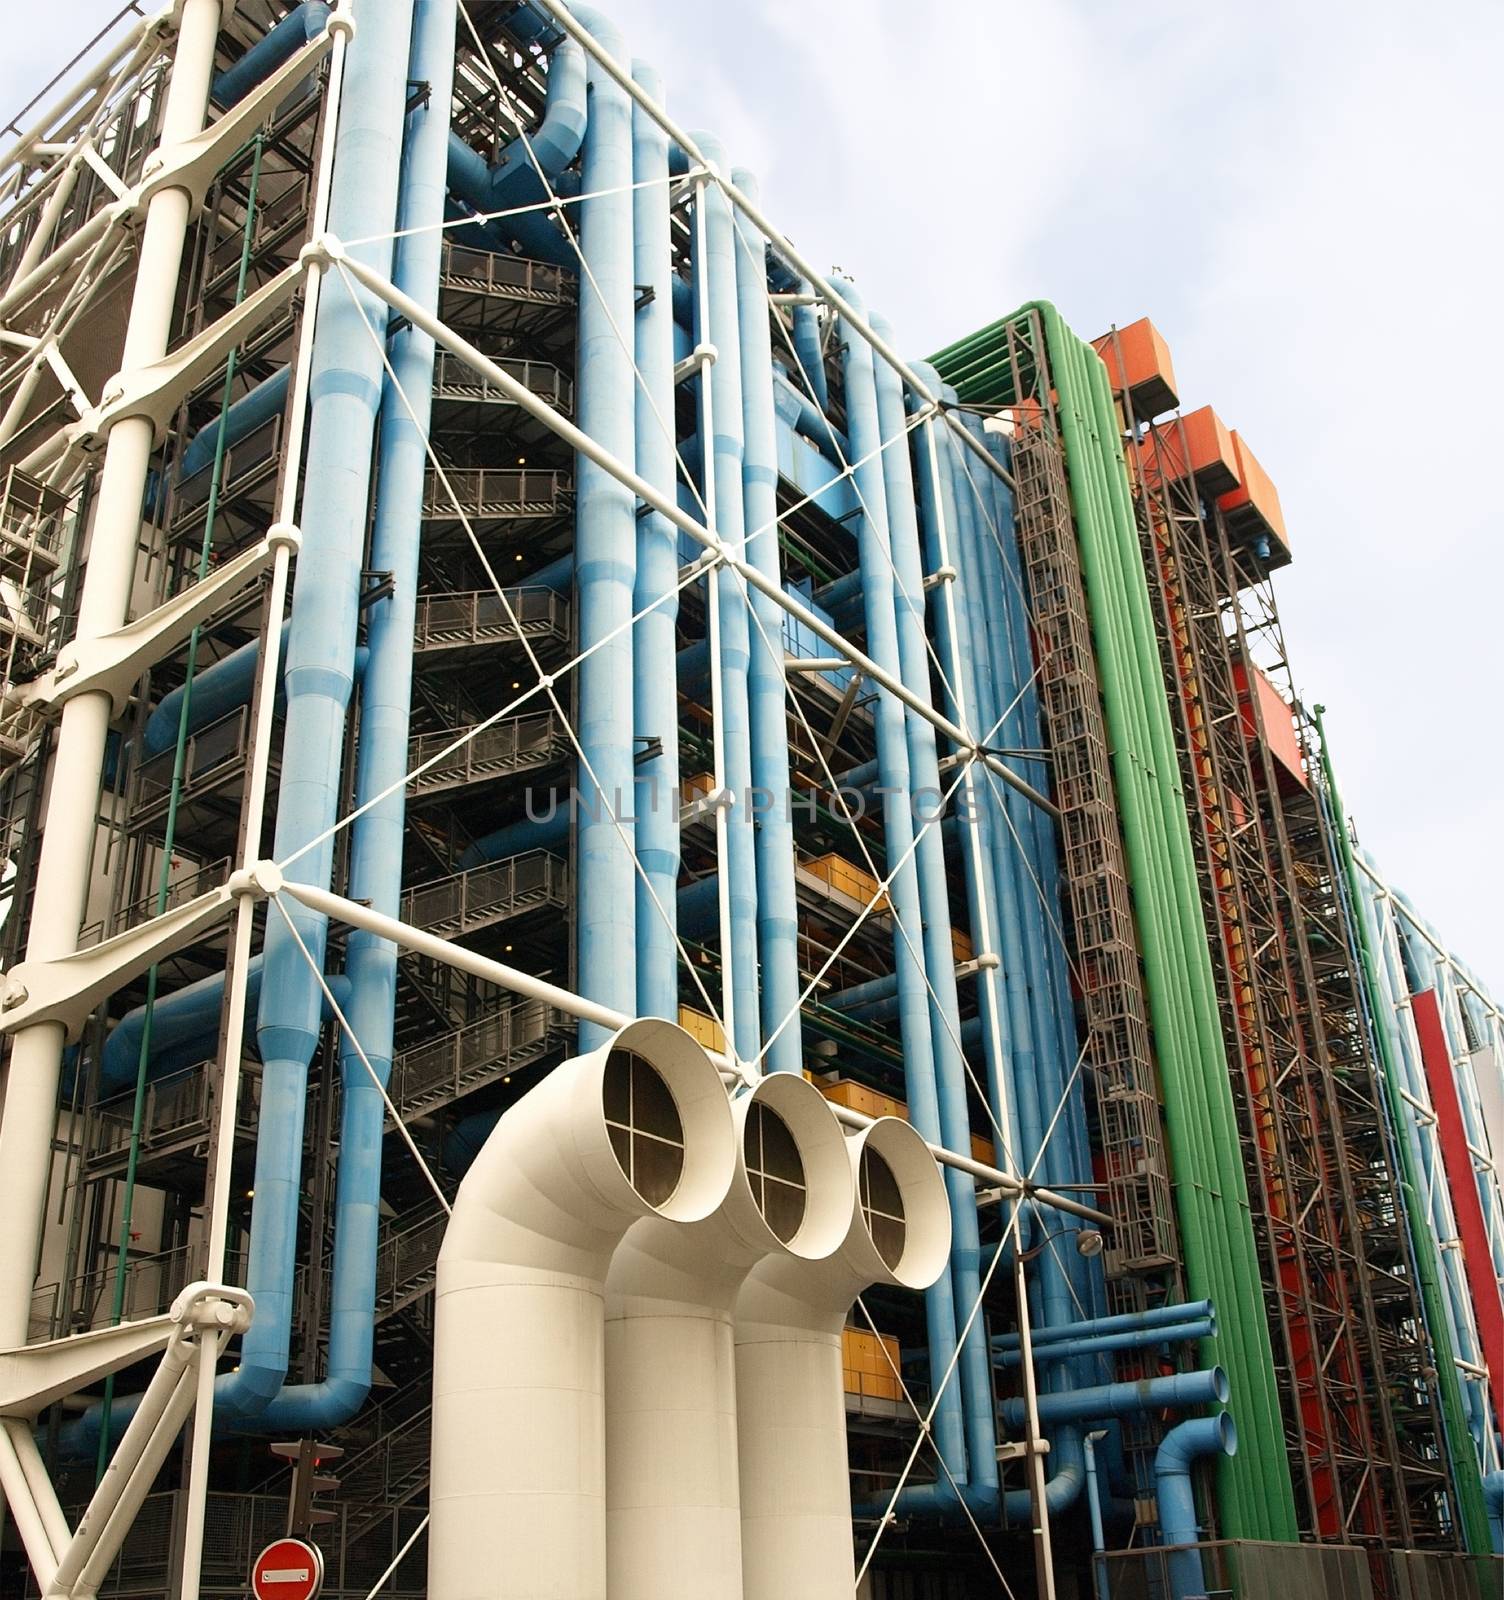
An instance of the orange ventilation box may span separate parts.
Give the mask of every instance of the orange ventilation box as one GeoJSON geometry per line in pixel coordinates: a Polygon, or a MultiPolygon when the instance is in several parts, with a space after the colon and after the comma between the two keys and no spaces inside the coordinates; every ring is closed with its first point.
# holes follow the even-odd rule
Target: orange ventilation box
{"type": "Polygon", "coordinates": [[[1240,486],[1219,498],[1218,505],[1223,513],[1229,535],[1236,542],[1254,543],[1264,539],[1268,545],[1267,566],[1272,569],[1288,564],[1290,557],[1289,541],[1276,488],[1240,434],[1234,429],[1231,434],[1240,481],[1240,486]]]}
{"type": "Polygon", "coordinates": [[[1179,404],[1171,356],[1166,342],[1148,318],[1142,319],[1095,339],[1092,344],[1105,363],[1114,394],[1127,389],[1135,415],[1143,422],[1175,408],[1179,404]]]}
{"type": "Polygon", "coordinates": [[[1152,482],[1163,478],[1175,484],[1194,475],[1199,493],[1211,499],[1226,495],[1241,487],[1232,435],[1209,405],[1155,428],[1146,438],[1145,473],[1152,482]]]}
{"type": "MultiPolygon", "coordinates": [[[[1303,788],[1308,787],[1293,712],[1264,674],[1255,665],[1251,673],[1257,696],[1257,716],[1249,689],[1249,671],[1243,662],[1235,662],[1233,667],[1245,735],[1252,745],[1259,740],[1259,719],[1262,718],[1264,738],[1279,775],[1279,787],[1288,793],[1292,783],[1303,788]]],[[[1254,772],[1256,780],[1261,770],[1260,764],[1255,760],[1254,772]]]]}

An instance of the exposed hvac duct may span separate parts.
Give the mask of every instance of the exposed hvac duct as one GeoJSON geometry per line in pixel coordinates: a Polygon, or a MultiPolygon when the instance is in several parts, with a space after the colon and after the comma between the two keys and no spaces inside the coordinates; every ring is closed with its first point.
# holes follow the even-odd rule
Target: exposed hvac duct
{"type": "Polygon", "coordinates": [[[1222,1412],[1213,1417],[1189,1419],[1176,1425],[1163,1437],[1155,1457],[1156,1490],[1162,1543],[1168,1549],[1167,1562],[1170,1600],[1188,1600],[1205,1592],[1201,1552],[1195,1548],[1199,1535],[1191,1473],[1197,1460],[1207,1457],[1235,1455],[1237,1448],[1237,1430],[1231,1413],[1222,1412]]]}
{"type": "Polygon", "coordinates": [[[461,1186],[439,1256],[436,1292],[429,1593],[436,1600],[553,1596],[600,1600],[606,1595],[605,1281],[612,1254],[633,1222],[648,1215],[686,1224],[708,1218],[725,1200],[737,1160],[732,1114],[719,1074],[703,1049],[675,1024],[649,1018],[628,1024],[592,1051],[561,1064],[502,1117],[461,1186]]]}
{"type": "Polygon", "coordinates": [[[732,1105],[738,1145],[735,1174],[722,1207],[703,1222],[684,1224],[653,1215],[633,1224],[614,1255],[606,1282],[606,1492],[608,1583],[611,1600],[742,1600],[742,1572],[732,1311],[744,1279],[764,1259],[820,1263],[843,1244],[853,1223],[853,1174],[844,1136],[824,1097],[795,1073],[770,1073],[732,1105]]]}
{"type": "Polygon", "coordinates": [[[849,1595],[854,1586],[841,1342],[846,1316],[856,1296],[873,1282],[925,1289],[945,1270],[951,1235],[949,1204],[938,1168],[917,1131],[897,1118],[882,1118],[847,1142],[856,1177],[857,1203],[844,1244],[826,1261],[800,1261],[788,1256],[766,1258],[749,1276],[736,1303],[736,1394],[745,1600],[800,1600],[849,1595]]]}

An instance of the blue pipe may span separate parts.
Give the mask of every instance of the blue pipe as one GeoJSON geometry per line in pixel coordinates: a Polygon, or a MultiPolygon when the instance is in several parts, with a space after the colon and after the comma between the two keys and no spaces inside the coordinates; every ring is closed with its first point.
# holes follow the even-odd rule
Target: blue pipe
{"type": "MultiPolygon", "coordinates": [[[[352,829],[348,893],[390,917],[400,913],[408,736],[422,505],[435,347],[431,337],[407,323],[393,339],[380,416],[378,489],[369,565],[391,575],[390,591],[367,608],[369,663],[362,689],[355,800],[358,813],[352,829]]],[[[385,1101],[348,1036],[341,1048],[342,1092],[327,1370],[321,1383],[283,1387],[254,1423],[258,1432],[274,1429],[309,1433],[348,1421],[369,1393],[374,1340],[377,1256],[385,1101]]],[[[437,308],[442,244],[445,157],[451,101],[456,0],[415,0],[409,79],[430,84],[430,95],[408,115],[393,272],[396,286],[430,312],[437,308]]],[[[350,934],[346,963],[351,989],[348,1022],[381,1086],[390,1078],[398,954],[395,945],[358,928],[350,934]]]]}
{"type": "Polygon", "coordinates": [[[177,472],[177,480],[181,483],[212,464],[219,444],[220,429],[223,424],[225,448],[230,448],[285,410],[291,367],[284,366],[234,401],[221,416],[206,424],[196,432],[183,453],[177,472]]]}
{"type": "Polygon", "coordinates": [[[1493,1471],[1483,1478],[1483,1490],[1490,1527],[1494,1555],[1504,1556],[1504,1471],[1493,1471]]]}
{"type": "MultiPolygon", "coordinates": [[[[829,411],[829,390],[822,345],[818,309],[815,305],[800,303],[793,307],[793,341],[799,364],[810,387],[815,401],[822,413],[829,411]]],[[[801,278],[797,291],[805,295],[810,292],[810,285],[801,278]]]]}
{"type": "MultiPolygon", "coordinates": [[[[942,1080],[937,1065],[922,951],[918,938],[924,919],[914,847],[914,819],[906,798],[912,791],[910,752],[903,704],[885,690],[878,692],[874,709],[878,763],[883,789],[883,829],[895,920],[894,952],[909,1119],[927,1140],[968,1149],[971,1131],[963,1075],[955,1072],[960,1058],[947,1052],[942,1080]]],[[[978,1223],[973,1182],[948,1168],[946,1175],[953,1229],[951,1271],[926,1295],[926,1318],[934,1386],[941,1395],[936,1444],[958,1482],[979,1495],[995,1497],[997,1482],[990,1363],[981,1316],[962,1350],[959,1365],[963,1402],[957,1407],[955,1384],[940,1385],[957,1345],[960,1307],[968,1314],[980,1295],[978,1223]]],[[[844,323],[839,330],[847,416],[857,487],[865,510],[858,523],[859,561],[863,572],[867,649],[879,667],[897,679],[902,669],[894,596],[885,479],[879,451],[882,430],[871,351],[863,339],[844,323]]],[[[842,284],[845,298],[859,304],[854,287],[842,284]]],[[[949,941],[949,913],[942,924],[949,941]]]]}
{"type": "MultiPolygon", "coordinates": [[[[726,820],[734,1011],[735,1050],[744,1061],[758,1058],[761,1037],[757,931],[758,899],[757,855],[752,813],[753,793],[749,691],[751,630],[748,595],[731,574],[723,570],[717,586],[720,639],[720,727],[726,783],[735,798],[726,820]]],[[[738,303],[736,227],[729,202],[716,184],[700,188],[697,201],[705,209],[703,233],[696,228],[696,245],[703,239],[705,262],[695,261],[696,342],[713,344],[718,354],[709,374],[713,412],[714,516],[718,535],[739,554],[744,547],[747,528],[743,478],[745,447],[740,319],[738,303]]],[[[715,136],[695,133],[706,158],[727,171],[726,153],[715,136]]]]}
{"type": "Polygon", "coordinates": [[[1237,1432],[1231,1413],[1221,1412],[1217,1416],[1184,1420],[1166,1434],[1157,1451],[1155,1461],[1158,1508],[1162,1543],[1169,1551],[1166,1564],[1171,1600],[1190,1600],[1205,1593],[1201,1552],[1196,1546],[1200,1534],[1191,1472],[1197,1459],[1220,1454],[1233,1457],[1237,1448],[1237,1432]]]}
{"type": "MultiPolygon", "coordinates": [[[[1195,1321],[1043,1344],[1033,1350],[1034,1364],[1087,1358],[1094,1359],[1115,1351],[1151,1349],[1173,1343],[1183,1343],[1215,1338],[1216,1324],[1214,1317],[1195,1321]]],[[[994,1340],[994,1362],[1001,1367],[1017,1367],[1021,1361],[1017,1348],[998,1350],[994,1340]]]]}
{"type": "Polygon", "coordinates": [[[1086,1484],[1093,1552],[1093,1588],[1095,1600],[1109,1600],[1108,1578],[1102,1558],[1105,1548],[1105,1538],[1095,1457],[1095,1443],[1106,1436],[1106,1430],[1094,1430],[1084,1435],[1083,1444],[1086,1484]]]}
{"type": "Polygon", "coordinates": [[[793,430],[810,441],[831,464],[839,468],[853,460],[849,441],[831,423],[821,408],[806,394],[792,383],[775,364],[771,372],[774,405],[777,413],[793,430]]]}
{"type": "MultiPolygon", "coordinates": [[[[1099,1335],[1174,1325],[1216,1316],[1214,1304],[1210,1299],[1190,1302],[1168,1303],[1138,1311],[1097,1318],[1034,1330],[1030,1336],[1034,1347],[1064,1339],[1083,1339],[1099,1335]]],[[[1012,1332],[996,1336],[993,1341],[995,1348],[1016,1349],[1019,1343],[1018,1333],[1012,1332]]]]}
{"type": "MultiPolygon", "coordinates": [[[[789,762],[787,689],[783,667],[784,613],[767,595],[753,589],[748,686],[751,779],[757,795],[754,842],[763,1037],[773,1039],[764,1062],[768,1071],[803,1071],[794,836],[789,762]]],[[[739,212],[734,223],[744,442],[743,481],[747,561],[781,589],[784,581],[778,534],[778,475],[766,247],[762,236],[739,212]]],[[[758,182],[752,173],[737,168],[732,181],[755,202],[758,182]]]]}
{"type": "MultiPolygon", "coordinates": [[[[631,812],[633,792],[633,595],[636,576],[636,503],[631,491],[582,454],[577,457],[576,569],[579,648],[590,652],[578,667],[578,730],[583,752],[576,784],[583,799],[577,826],[576,875],[578,979],[583,996],[629,1015],[636,1009],[636,899],[631,812]]],[[[581,248],[592,269],[579,286],[577,421],[581,428],[624,463],[636,459],[635,397],[631,341],[636,312],[633,265],[632,106],[624,91],[591,59],[586,68],[590,111],[584,141],[583,189],[593,196],[579,207],[581,248]]],[[[574,7],[574,15],[615,58],[624,53],[615,27],[591,8],[574,7]]],[[[580,1023],[579,1049],[592,1049],[608,1036],[599,1024],[580,1023]]]]}
{"type": "MultiPolygon", "coordinates": [[[[251,640],[194,677],[186,729],[190,737],[250,702],[254,692],[260,655],[260,640],[251,640]]],[[[175,746],[185,688],[181,687],[167,694],[150,715],[143,733],[143,759],[154,756],[175,746]]],[[[280,657],[276,705],[279,712],[283,709],[285,688],[285,648],[288,624],[283,625],[283,653],[280,657]]],[[[370,652],[363,644],[356,649],[354,672],[357,682],[363,678],[370,652]]]]}
{"type": "MultiPolygon", "coordinates": [[[[933,464],[930,455],[930,440],[935,424],[926,422],[919,437],[918,452],[920,497],[927,566],[933,572],[958,560],[957,529],[943,457],[937,444],[933,464]],[[947,532],[942,546],[941,528],[947,532]]],[[[998,1125],[1007,1129],[1009,1143],[1014,1150],[1022,1149],[1016,1095],[1011,1086],[1011,1062],[1007,1054],[1007,1020],[1005,1010],[995,1007],[996,979],[984,977],[979,986],[979,1005],[986,1059],[989,1106],[998,1125]]],[[[950,687],[945,708],[954,720],[963,721],[977,717],[975,675],[964,589],[955,594],[956,625],[953,629],[950,607],[938,607],[937,645],[944,677],[950,687]],[[964,692],[966,717],[956,695],[964,692]]],[[[979,808],[977,849],[962,847],[969,925],[975,948],[981,954],[984,919],[996,944],[999,915],[991,856],[991,820],[989,808],[979,808]]],[[[925,367],[920,375],[940,393],[941,381],[932,368],[925,367]]],[[[1027,1243],[1027,1214],[1020,1222],[1019,1236],[1027,1243]]]]}
{"type": "MultiPolygon", "coordinates": [[[[285,671],[287,702],[274,856],[283,861],[328,829],[337,817],[346,716],[352,688],[374,429],[381,388],[386,303],[331,284],[321,303],[313,352],[303,529],[285,671]]],[[[257,1034],[264,1066],[247,1284],[257,1306],[236,1373],[220,1380],[225,1415],[245,1419],[262,1412],[283,1386],[288,1364],[307,1074],[321,1026],[318,982],[280,917],[269,920],[257,1034]]],[[[367,13],[349,51],[336,142],[329,228],[341,238],[382,240],[351,247],[372,270],[391,275],[413,8],[412,0],[394,0],[367,13]]],[[[291,877],[328,887],[334,844],[328,839],[288,868],[291,877]]],[[[294,902],[290,914],[316,965],[324,964],[326,920],[294,902]]]]}
{"type": "Polygon", "coordinates": [[[519,854],[532,849],[554,849],[568,839],[572,821],[569,804],[554,803],[548,816],[535,819],[526,817],[474,840],[460,855],[456,866],[464,870],[519,854]]]}
{"type": "MultiPolygon", "coordinates": [[[[158,999],[152,1010],[149,1078],[156,1078],[204,1060],[206,1053],[212,1053],[221,1015],[225,975],[217,972],[158,999]]],[[[133,1087],[137,1075],[141,1043],[146,1027],[147,1008],[140,1005],[124,1015],[109,1032],[100,1056],[99,1095],[100,1100],[133,1087]]],[[[256,1003],[261,988],[262,960],[258,955],[249,962],[247,976],[247,1005],[256,1003]]],[[[342,1010],[349,1000],[348,980],[338,974],[328,977],[329,988],[342,1010]]]]}
{"type": "MultiPolygon", "coordinates": [[[[510,143],[494,166],[456,134],[447,134],[447,181],[450,192],[482,215],[537,204],[548,198],[539,168],[557,193],[560,178],[580,151],[587,129],[587,71],[584,51],[570,39],[563,39],[554,48],[550,58],[543,119],[526,145],[520,138],[510,143]]],[[[548,211],[541,209],[491,220],[486,233],[506,242],[515,252],[577,269],[579,258],[548,211]]],[[[592,66],[589,92],[597,99],[592,66]]],[[[625,95],[613,84],[617,97],[625,102],[625,95]]],[[[629,319],[620,323],[625,338],[629,319]]],[[[630,195],[623,197],[629,210],[630,195]]]]}
{"type": "MultiPolygon", "coordinates": [[[[679,739],[676,655],[678,531],[662,514],[645,507],[636,527],[637,564],[633,606],[638,618],[633,631],[635,733],[648,745],[637,768],[634,814],[640,875],[636,884],[637,960],[637,1015],[676,1018],[678,1001],[677,882],[680,864],[679,793],[679,739]]],[[[674,380],[667,134],[637,105],[632,106],[633,194],[633,277],[639,290],[649,290],[635,316],[636,388],[636,468],[639,475],[670,496],[676,485],[674,380]]],[[[633,63],[633,80],[660,102],[664,91],[657,71],[641,61],[633,63]]]]}
{"type": "MultiPolygon", "coordinates": [[[[1165,1410],[1181,1410],[1202,1405],[1226,1405],[1230,1392],[1227,1374],[1219,1367],[1141,1380],[1125,1381],[1037,1396],[1039,1420],[1045,1424],[1067,1421],[1093,1421],[1108,1417],[1127,1417],[1165,1410]]],[[[1024,1426],[1025,1409],[1021,1399],[1008,1399],[1003,1402],[999,1412],[1006,1426],[1016,1429],[1024,1426]]]]}
{"type": "Polygon", "coordinates": [[[237,103],[324,30],[332,7],[323,0],[303,0],[255,43],[231,66],[217,75],[211,86],[211,98],[219,106],[226,109],[237,103]]]}
{"type": "MultiPolygon", "coordinates": [[[[381,351],[349,294],[330,291],[321,303],[313,351],[303,544],[298,565],[285,681],[288,697],[274,857],[284,860],[335,821],[346,709],[352,688],[372,437],[380,389],[381,351]]],[[[217,1380],[216,1403],[225,1419],[254,1417],[279,1392],[287,1371],[295,1265],[307,1072],[322,1024],[323,996],[318,981],[279,918],[267,926],[258,1034],[263,1070],[247,1285],[257,1306],[254,1320],[243,1339],[240,1367],[217,1380]]],[[[390,274],[413,0],[392,0],[368,15],[350,48],[336,139],[329,226],[339,237],[387,239],[352,249],[377,272],[390,274]]],[[[295,903],[290,912],[317,967],[324,965],[326,921],[295,903]]],[[[288,870],[300,880],[328,886],[333,844],[327,840],[288,870]]],[[[64,1449],[88,1451],[99,1436],[103,1412],[93,1406],[64,1431],[64,1449]]],[[[139,1402],[136,1396],[111,1406],[110,1433],[117,1438],[139,1402]]],[[[386,304],[365,295],[364,315],[380,340],[386,324],[386,304]]]]}

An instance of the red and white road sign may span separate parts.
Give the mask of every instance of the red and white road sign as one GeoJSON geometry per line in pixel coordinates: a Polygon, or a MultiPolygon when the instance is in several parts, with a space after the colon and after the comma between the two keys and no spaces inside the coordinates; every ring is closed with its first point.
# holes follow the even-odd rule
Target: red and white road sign
{"type": "Polygon", "coordinates": [[[251,1577],[252,1587],[256,1600],[314,1600],[321,1588],[324,1573],[322,1552],[316,1547],[299,1539],[283,1538],[268,1545],[254,1561],[251,1577]]]}

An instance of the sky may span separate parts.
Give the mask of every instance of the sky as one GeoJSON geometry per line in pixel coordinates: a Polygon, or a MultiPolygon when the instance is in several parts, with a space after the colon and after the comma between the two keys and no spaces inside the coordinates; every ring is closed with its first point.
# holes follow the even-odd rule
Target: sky
{"type": "MultiPolygon", "coordinates": [[[[1340,783],[1361,841],[1495,993],[1504,997],[1504,824],[1498,597],[1504,573],[1496,388],[1504,365],[1497,283],[1504,246],[1497,168],[1504,141],[1504,5],[1482,0],[1419,8],[1390,1],[1035,0],[1024,6],[1000,0],[606,0],[634,55],[660,68],[670,110],[689,130],[710,129],[760,181],[764,209],[816,263],[848,271],[909,353],[921,357],[1031,298],[1050,298],[1083,337],[1148,314],[1169,341],[1185,408],[1209,402],[1246,437],[1279,488],[1295,560],[1275,581],[1295,678],[1303,699],[1324,704],[1340,783]]],[[[116,0],[51,0],[48,29],[14,30],[0,59],[0,114],[8,115],[117,7],[116,0]]]]}

